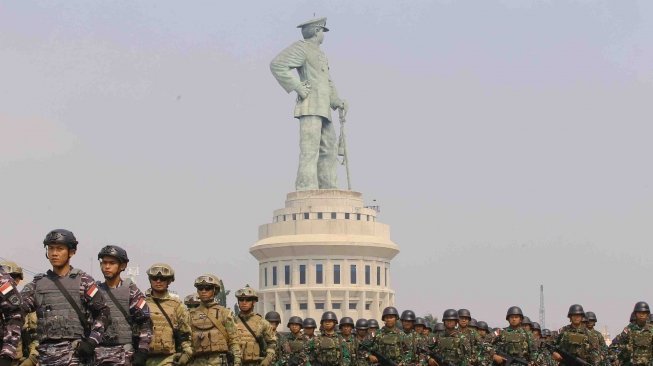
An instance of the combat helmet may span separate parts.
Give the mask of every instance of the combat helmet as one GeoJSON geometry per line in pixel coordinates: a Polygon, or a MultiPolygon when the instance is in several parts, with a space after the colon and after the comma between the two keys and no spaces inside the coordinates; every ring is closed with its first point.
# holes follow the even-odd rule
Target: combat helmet
{"type": "Polygon", "coordinates": [[[303,321],[301,317],[297,316],[291,316],[288,321],[287,325],[289,328],[291,324],[297,324],[301,326],[299,327],[303,327],[303,321]]]}
{"type": "Polygon", "coordinates": [[[568,316],[569,317],[573,315],[579,315],[584,316],[585,314],[584,310],[582,306],[578,304],[574,304],[569,307],[568,316]]]}
{"type": "Polygon", "coordinates": [[[477,328],[479,328],[476,319],[472,318],[470,321],[468,326],[471,328],[479,329],[477,328]]]}
{"type": "Polygon", "coordinates": [[[23,280],[24,278],[22,267],[18,266],[16,262],[10,261],[2,261],[0,264],[4,269],[6,273],[7,273],[13,277],[23,280]]]}
{"type": "Polygon", "coordinates": [[[338,321],[337,317],[335,313],[331,311],[327,311],[323,313],[321,317],[320,324],[322,324],[322,322],[329,320],[335,321],[336,325],[338,322],[338,321]]]}
{"type": "Polygon", "coordinates": [[[397,318],[399,318],[399,314],[397,309],[395,307],[389,306],[391,307],[385,307],[382,313],[382,320],[385,320],[385,317],[388,316],[393,316],[397,318]]]}
{"type": "Polygon", "coordinates": [[[416,319],[415,317],[415,326],[419,326],[420,325],[426,327],[426,321],[425,319],[421,317],[417,317],[416,319]]]}
{"type": "Polygon", "coordinates": [[[490,332],[489,327],[487,323],[488,322],[482,321],[477,321],[477,323],[478,329],[483,330],[487,331],[485,332],[490,332]]]}
{"type": "Polygon", "coordinates": [[[378,321],[375,319],[368,319],[368,325],[369,329],[379,329],[380,327],[378,321]]]}
{"type": "Polygon", "coordinates": [[[448,309],[444,311],[442,319],[443,321],[446,320],[459,320],[458,311],[454,309],[448,309]]]}
{"type": "Polygon", "coordinates": [[[148,277],[154,277],[158,276],[168,278],[172,281],[176,280],[175,279],[175,273],[173,269],[170,265],[163,263],[155,263],[148,269],[146,273],[147,273],[148,277]]]}
{"type": "Polygon", "coordinates": [[[315,328],[318,326],[313,318],[305,318],[303,321],[303,328],[315,328]]]}
{"type": "Polygon", "coordinates": [[[532,323],[529,317],[527,316],[523,316],[523,318],[521,324],[524,325],[531,325],[532,327],[532,323]]]}
{"type": "Polygon", "coordinates": [[[472,319],[471,318],[471,312],[467,309],[459,309],[458,311],[458,315],[459,319],[464,317],[472,319]]]}
{"type": "Polygon", "coordinates": [[[641,301],[640,301],[636,303],[634,307],[633,312],[643,312],[650,313],[650,308],[647,302],[641,301]]]}
{"type": "Polygon", "coordinates": [[[401,315],[400,320],[405,321],[415,321],[416,319],[416,317],[414,311],[410,310],[404,310],[401,315]]]}
{"type": "Polygon", "coordinates": [[[355,324],[355,328],[358,330],[367,330],[369,327],[369,323],[367,319],[366,319],[360,318],[362,319],[358,319],[355,324]]]}
{"type": "Polygon", "coordinates": [[[340,319],[339,324],[339,328],[341,328],[345,325],[349,325],[352,326],[352,329],[355,325],[353,319],[350,317],[344,317],[340,319]]]}
{"type": "Polygon", "coordinates": [[[439,322],[434,325],[433,330],[435,332],[442,332],[446,330],[446,329],[443,323],[442,323],[439,322]]]}
{"type": "Polygon", "coordinates": [[[220,291],[220,279],[216,276],[212,274],[203,274],[195,279],[194,283],[194,287],[198,288],[200,286],[213,286],[215,289],[216,293],[220,291]]]}
{"type": "Polygon", "coordinates": [[[184,303],[189,309],[198,307],[201,303],[197,295],[198,294],[189,294],[191,295],[187,295],[184,299],[184,303]]]}
{"type": "Polygon", "coordinates": [[[537,322],[532,322],[531,325],[532,330],[537,330],[541,332],[541,327],[539,323],[537,322]]]}
{"type": "Polygon", "coordinates": [[[266,313],[264,318],[269,322],[272,322],[281,323],[281,320],[280,315],[278,312],[274,311],[270,311],[266,313]]]}
{"type": "Polygon", "coordinates": [[[588,322],[596,322],[598,321],[595,313],[591,311],[587,311],[585,314],[586,317],[588,322]]]}
{"type": "Polygon", "coordinates": [[[71,231],[63,229],[56,229],[49,232],[44,239],[43,242],[44,247],[51,244],[61,244],[66,245],[69,249],[76,250],[77,248],[78,242],[74,235],[71,231]]]}
{"type": "Polygon", "coordinates": [[[107,245],[100,250],[97,257],[100,261],[103,257],[108,256],[116,258],[120,263],[128,263],[129,259],[126,250],[118,246],[114,245],[107,245]]]}
{"type": "Polygon", "coordinates": [[[512,307],[508,308],[506,315],[506,320],[508,320],[509,316],[514,315],[518,315],[523,319],[524,316],[522,311],[520,307],[516,306],[510,306],[512,307]]]}
{"type": "Polygon", "coordinates": [[[247,284],[245,287],[240,289],[236,291],[235,296],[237,299],[246,298],[251,298],[255,301],[258,301],[258,297],[257,292],[253,289],[247,284]]]}

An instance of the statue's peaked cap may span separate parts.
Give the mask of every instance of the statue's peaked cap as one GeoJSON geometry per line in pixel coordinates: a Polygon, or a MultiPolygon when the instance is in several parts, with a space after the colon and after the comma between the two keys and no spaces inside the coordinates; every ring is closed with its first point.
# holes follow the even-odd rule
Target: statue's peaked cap
{"type": "Polygon", "coordinates": [[[322,17],[324,18],[319,18],[310,20],[305,22],[298,25],[297,28],[303,28],[309,26],[318,26],[322,28],[324,32],[328,32],[329,30],[326,26],[326,17],[322,17]]]}

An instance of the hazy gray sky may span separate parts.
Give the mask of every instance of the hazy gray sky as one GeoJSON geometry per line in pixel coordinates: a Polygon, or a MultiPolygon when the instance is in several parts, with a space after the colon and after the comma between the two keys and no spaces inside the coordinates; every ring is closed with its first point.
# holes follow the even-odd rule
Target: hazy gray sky
{"type": "Polygon", "coordinates": [[[545,284],[548,328],[563,326],[568,305],[580,302],[614,332],[623,327],[636,300],[651,301],[649,285],[653,247],[653,197],[651,100],[653,89],[653,1],[376,1],[213,1],[171,2],[16,1],[0,3],[0,219],[4,244],[2,254],[36,271],[47,269],[41,242],[48,230],[59,227],[71,229],[82,243],[73,264],[99,275],[95,255],[101,247],[111,242],[125,247],[142,272],[155,261],[171,262],[179,273],[173,287],[183,295],[192,292],[192,279],[204,272],[217,273],[231,290],[257,281],[257,263],[247,250],[257,239],[257,226],[271,221],[272,211],[283,206],[285,195],[293,189],[298,150],[298,127],[291,116],[295,95],[287,95],[270,75],[268,63],[280,50],[301,37],[296,25],[316,15],[328,17],[325,48],[339,93],[351,103],[348,131],[353,188],[381,204],[380,220],[391,225],[393,239],[402,249],[391,267],[398,308],[440,316],[445,308],[469,307],[474,317],[502,326],[506,307],[519,304],[532,319],[538,318],[539,284],[545,284]]]}

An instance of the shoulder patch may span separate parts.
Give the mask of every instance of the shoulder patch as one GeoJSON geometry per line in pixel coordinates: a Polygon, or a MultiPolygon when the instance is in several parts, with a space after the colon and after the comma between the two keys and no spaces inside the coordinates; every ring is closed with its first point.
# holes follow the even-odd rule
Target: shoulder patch
{"type": "Polygon", "coordinates": [[[10,292],[15,289],[11,281],[7,281],[1,286],[0,287],[0,292],[2,295],[6,295],[10,292]]]}
{"type": "Polygon", "coordinates": [[[91,298],[92,298],[97,294],[98,290],[97,284],[93,283],[86,292],[86,295],[91,298]]]}

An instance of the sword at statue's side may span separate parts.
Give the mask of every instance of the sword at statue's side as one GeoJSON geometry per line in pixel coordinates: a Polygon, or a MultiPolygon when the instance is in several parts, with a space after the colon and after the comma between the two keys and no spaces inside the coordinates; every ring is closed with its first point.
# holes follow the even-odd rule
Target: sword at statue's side
{"type": "Polygon", "coordinates": [[[342,108],[338,108],[339,119],[341,124],[339,140],[338,145],[338,156],[342,156],[343,158],[341,165],[345,165],[346,170],[347,182],[348,190],[351,190],[351,183],[349,167],[348,155],[346,143],[345,128],[346,116],[348,107],[345,102],[342,108]]]}

